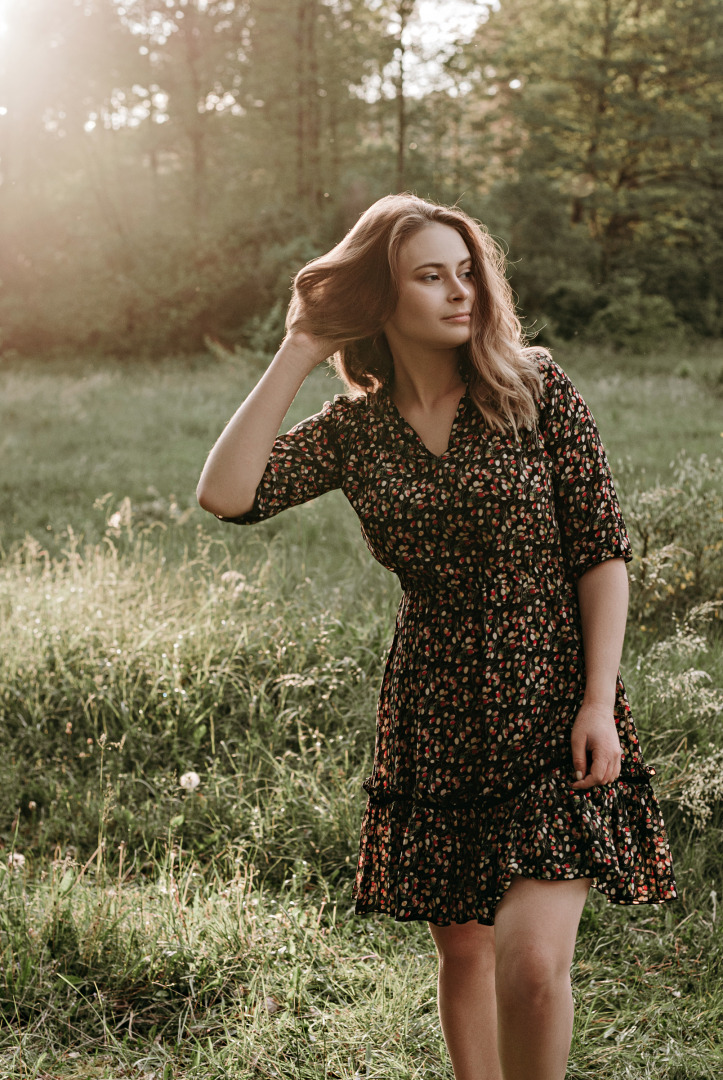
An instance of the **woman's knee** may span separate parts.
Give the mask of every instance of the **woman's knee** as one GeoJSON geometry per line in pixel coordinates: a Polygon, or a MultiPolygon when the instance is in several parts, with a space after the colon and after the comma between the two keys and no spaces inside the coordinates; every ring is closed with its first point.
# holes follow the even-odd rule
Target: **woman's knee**
{"type": "Polygon", "coordinates": [[[526,944],[521,942],[515,947],[509,947],[496,956],[496,990],[499,1007],[516,1009],[525,1008],[532,1009],[542,1006],[548,1001],[559,998],[560,993],[570,992],[570,968],[567,958],[551,948],[539,943],[526,944]]]}
{"type": "Polygon", "coordinates": [[[462,924],[453,924],[442,927],[430,924],[430,929],[439,955],[440,963],[472,963],[487,962],[494,963],[494,928],[473,921],[462,924]]]}

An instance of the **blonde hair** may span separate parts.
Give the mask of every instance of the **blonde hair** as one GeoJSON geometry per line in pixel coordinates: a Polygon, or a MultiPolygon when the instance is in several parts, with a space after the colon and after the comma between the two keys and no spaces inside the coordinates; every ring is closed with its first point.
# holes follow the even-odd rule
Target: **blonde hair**
{"type": "Polygon", "coordinates": [[[499,246],[484,227],[459,209],[434,204],[410,194],[386,195],[367,209],[343,240],[327,254],[311,261],[297,273],[286,321],[287,329],[298,328],[340,343],[334,361],[337,372],[355,391],[372,392],[393,381],[393,360],[382,328],[396,309],[399,290],[397,273],[399,250],[412,234],[434,222],[452,227],[460,234],[470,253],[477,292],[472,312],[470,340],[460,350],[460,369],[475,404],[488,423],[502,431],[534,426],[537,416],[536,400],[541,392],[541,374],[534,356],[542,351],[525,347],[523,331],[515,310],[513,293],[505,275],[505,257],[499,246]]]}

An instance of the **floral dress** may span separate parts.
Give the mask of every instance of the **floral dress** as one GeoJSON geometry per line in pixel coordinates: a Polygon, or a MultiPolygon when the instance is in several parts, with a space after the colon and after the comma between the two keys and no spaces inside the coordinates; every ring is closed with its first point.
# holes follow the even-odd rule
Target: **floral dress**
{"type": "Polygon", "coordinates": [[[357,397],[341,396],[276,440],[252,510],[235,522],[253,523],[340,487],[360,518],[363,536],[375,559],[398,575],[403,593],[379,696],[373,771],[363,784],[368,795],[354,892],[357,913],[382,911],[400,920],[423,919],[441,925],[475,919],[488,925],[513,875],[552,880],[586,877],[611,901],[626,904],[668,901],[676,896],[669,846],[622,682],[618,677],[615,717],[623,752],[621,776],[613,784],[575,792],[569,735],[583,698],[585,675],[576,580],[592,566],[610,558],[631,559],[629,541],[598,432],[586,404],[559,366],[540,354],[543,383],[537,427],[514,436],[491,429],[466,393],[460,401],[446,453],[435,457],[397,410],[386,390],[357,397]]]}

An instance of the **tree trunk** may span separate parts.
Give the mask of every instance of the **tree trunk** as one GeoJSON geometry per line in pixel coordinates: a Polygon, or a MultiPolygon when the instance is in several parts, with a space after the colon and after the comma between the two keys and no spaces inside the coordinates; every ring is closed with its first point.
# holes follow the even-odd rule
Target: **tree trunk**
{"type": "Polygon", "coordinates": [[[321,176],[320,147],[321,131],[319,70],[317,48],[317,26],[319,14],[319,0],[308,0],[308,10],[306,32],[306,49],[308,68],[308,76],[307,80],[309,121],[308,126],[308,203],[315,215],[319,212],[323,195],[321,187],[321,176]]]}
{"type": "Polygon", "coordinates": [[[416,0],[398,0],[396,12],[399,22],[398,49],[398,65],[396,81],[396,114],[397,136],[396,171],[396,189],[399,193],[405,189],[405,183],[407,120],[405,69],[404,61],[405,57],[404,32],[414,9],[416,0]]]}
{"type": "MultiPolygon", "coordinates": [[[[601,125],[609,107],[608,92],[608,79],[607,72],[613,48],[613,14],[611,0],[605,0],[603,7],[603,18],[604,22],[601,55],[599,61],[599,78],[589,143],[586,150],[583,173],[596,182],[598,169],[596,160],[601,136],[601,125]]],[[[573,199],[571,218],[573,224],[578,224],[583,221],[587,207],[582,198],[578,196],[573,199]]],[[[594,207],[589,217],[589,231],[594,238],[599,239],[599,226],[594,207]]]]}
{"type": "Polygon", "coordinates": [[[180,22],[180,28],[183,38],[190,89],[188,97],[187,133],[190,144],[192,164],[192,178],[191,199],[193,220],[191,224],[194,231],[204,222],[206,210],[206,198],[207,172],[205,126],[203,114],[199,112],[202,93],[202,84],[199,69],[201,54],[201,30],[198,24],[197,13],[190,4],[186,9],[186,17],[180,22]]]}
{"type": "Polygon", "coordinates": [[[307,9],[306,0],[297,0],[297,13],[295,38],[296,46],[296,83],[297,93],[296,116],[296,192],[297,198],[302,205],[305,201],[306,187],[306,71],[305,56],[307,9]]]}
{"type": "Polygon", "coordinates": [[[317,25],[319,14],[319,0],[298,0],[297,13],[297,24],[295,37],[297,49],[296,71],[297,95],[296,128],[296,191],[301,206],[314,217],[318,211],[322,198],[320,170],[320,142],[321,134],[319,92],[319,72],[317,48],[317,25]]]}

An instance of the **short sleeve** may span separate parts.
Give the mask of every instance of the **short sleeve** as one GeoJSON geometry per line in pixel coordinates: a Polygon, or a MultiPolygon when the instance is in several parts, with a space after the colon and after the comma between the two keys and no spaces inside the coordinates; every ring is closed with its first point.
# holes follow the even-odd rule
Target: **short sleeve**
{"type": "Polygon", "coordinates": [[[341,486],[341,452],[338,436],[337,424],[346,399],[339,395],[334,402],[327,402],[319,413],[306,418],[285,434],[277,437],[263,475],[257,488],[254,505],[248,513],[235,517],[220,517],[220,520],[237,524],[252,524],[272,517],[288,508],[308,501],[341,486]]]}
{"type": "Polygon", "coordinates": [[[559,366],[547,358],[542,361],[544,391],[540,405],[539,426],[541,438],[552,466],[556,515],[560,529],[565,560],[571,576],[577,579],[591,567],[612,558],[622,558],[629,562],[632,556],[630,543],[612,478],[610,467],[593,417],[583,398],[559,366]]]}

